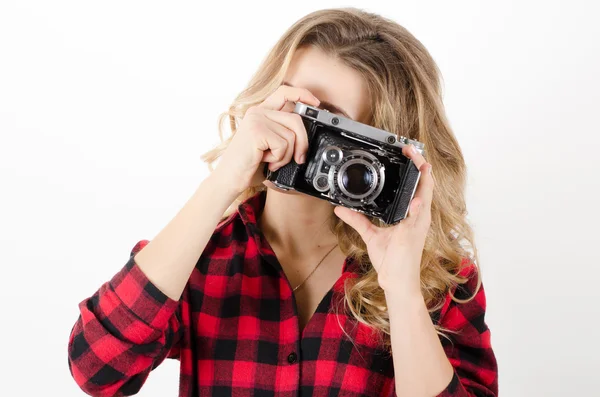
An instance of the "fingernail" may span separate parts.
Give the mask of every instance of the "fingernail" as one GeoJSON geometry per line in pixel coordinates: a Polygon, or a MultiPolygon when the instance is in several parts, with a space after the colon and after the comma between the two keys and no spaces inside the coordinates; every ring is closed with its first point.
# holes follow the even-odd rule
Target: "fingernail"
{"type": "Polygon", "coordinates": [[[432,175],[432,167],[433,166],[429,165],[429,170],[428,168],[429,175],[432,175]]]}
{"type": "Polygon", "coordinates": [[[305,155],[301,155],[299,159],[299,164],[301,164],[305,162],[305,157],[306,157],[305,155]]]}
{"type": "Polygon", "coordinates": [[[414,154],[418,153],[417,152],[415,146],[412,144],[410,144],[410,151],[414,154]]]}

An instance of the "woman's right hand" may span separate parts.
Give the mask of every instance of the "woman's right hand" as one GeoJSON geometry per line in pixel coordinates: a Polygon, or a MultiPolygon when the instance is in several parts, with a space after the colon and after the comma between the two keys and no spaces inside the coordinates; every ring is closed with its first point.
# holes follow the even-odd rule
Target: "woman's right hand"
{"type": "Polygon", "coordinates": [[[267,163],[270,170],[274,171],[291,161],[292,157],[299,164],[304,162],[308,144],[307,133],[301,116],[293,112],[295,102],[301,102],[317,107],[320,102],[312,93],[306,89],[282,85],[278,89],[257,106],[253,106],[248,109],[231,141],[219,160],[218,165],[212,173],[237,194],[242,192],[249,187],[259,185],[264,179],[262,163],[267,163]]]}

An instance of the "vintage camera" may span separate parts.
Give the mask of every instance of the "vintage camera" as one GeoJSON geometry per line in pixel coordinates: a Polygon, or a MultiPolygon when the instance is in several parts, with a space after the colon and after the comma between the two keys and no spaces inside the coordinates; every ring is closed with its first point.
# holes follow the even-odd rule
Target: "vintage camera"
{"type": "Polygon", "coordinates": [[[297,164],[293,159],[286,165],[273,172],[269,171],[266,165],[264,170],[266,178],[280,188],[287,190],[294,190],[344,206],[381,220],[386,224],[394,224],[405,218],[420,177],[420,172],[411,159],[402,154],[402,147],[412,143],[420,153],[424,155],[424,145],[420,142],[403,137],[399,137],[388,132],[297,101],[294,112],[302,116],[308,136],[309,145],[305,163],[297,164]]]}

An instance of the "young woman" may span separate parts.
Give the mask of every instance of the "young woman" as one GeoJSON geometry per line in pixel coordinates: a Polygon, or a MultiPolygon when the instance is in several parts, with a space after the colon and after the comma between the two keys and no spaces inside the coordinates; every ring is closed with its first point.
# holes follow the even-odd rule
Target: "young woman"
{"type": "Polygon", "coordinates": [[[165,358],[177,358],[181,363],[180,396],[411,396],[497,396],[497,365],[484,319],[486,303],[478,269],[472,231],[465,219],[465,163],[458,144],[445,117],[437,67],[425,47],[404,28],[386,18],[354,8],[319,10],[299,20],[279,40],[247,87],[222,116],[228,116],[233,134],[204,158],[209,162],[220,161],[186,204],[153,240],[137,241],[124,268],[79,305],[81,313],[69,338],[69,369],[81,389],[94,396],[135,395],[150,374],[165,358]],[[361,214],[301,193],[279,191],[262,177],[265,162],[272,171],[291,161],[306,162],[307,133],[299,115],[292,112],[297,100],[425,143],[427,159],[407,146],[402,150],[423,172],[406,219],[388,228],[361,214]]]}

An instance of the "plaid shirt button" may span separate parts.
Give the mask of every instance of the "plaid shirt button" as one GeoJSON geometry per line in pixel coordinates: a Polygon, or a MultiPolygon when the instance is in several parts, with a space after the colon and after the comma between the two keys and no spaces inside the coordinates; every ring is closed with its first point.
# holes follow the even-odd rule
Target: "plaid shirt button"
{"type": "Polygon", "coordinates": [[[291,364],[295,363],[297,360],[297,354],[294,352],[293,352],[289,354],[287,358],[288,362],[291,364]]]}

